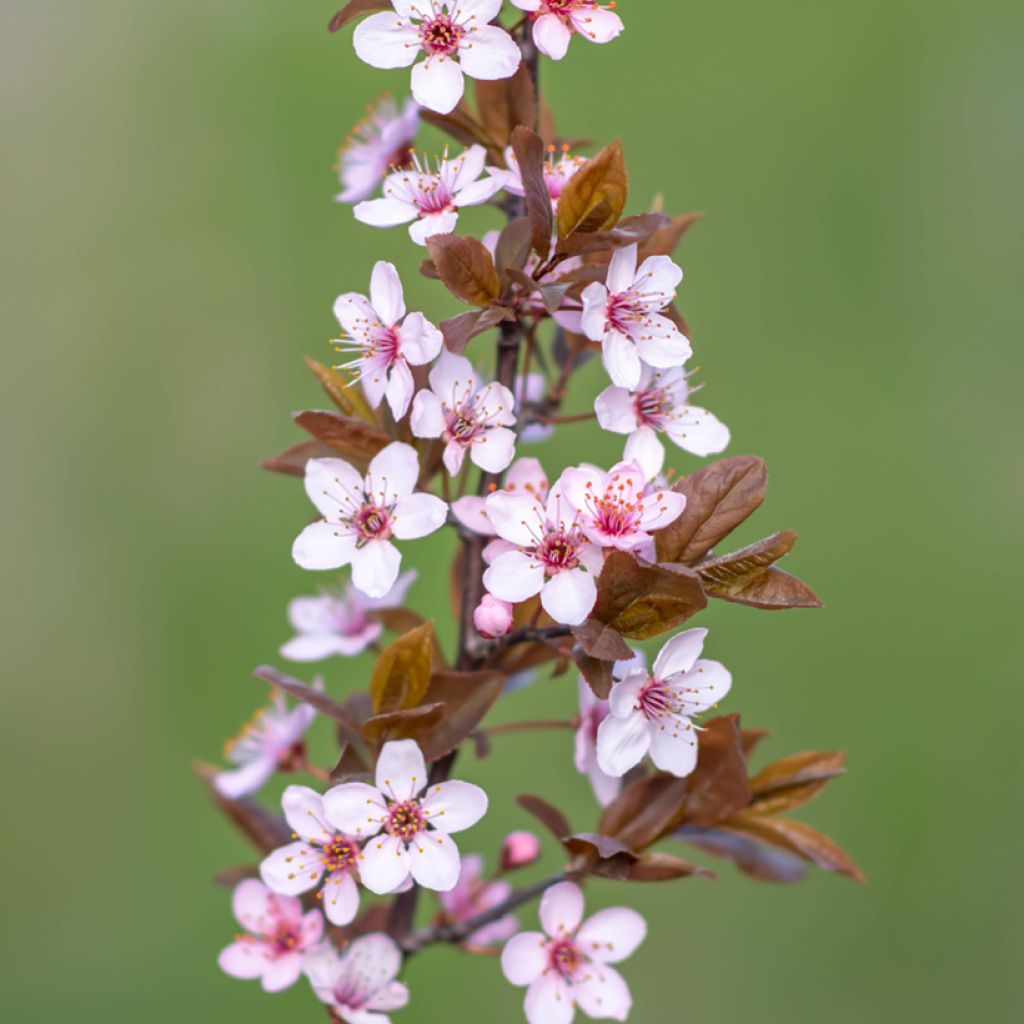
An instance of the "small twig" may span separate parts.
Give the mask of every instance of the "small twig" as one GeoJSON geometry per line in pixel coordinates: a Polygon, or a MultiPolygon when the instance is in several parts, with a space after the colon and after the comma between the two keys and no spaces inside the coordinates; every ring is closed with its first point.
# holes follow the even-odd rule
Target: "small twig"
{"type": "Polygon", "coordinates": [[[529,626],[514,631],[497,641],[496,649],[515,645],[520,643],[533,642],[546,643],[550,640],[571,636],[571,627],[561,625],[541,628],[529,626]]]}
{"type": "Polygon", "coordinates": [[[569,415],[540,417],[539,422],[550,425],[568,424],[592,420],[596,418],[596,413],[592,411],[591,412],[569,415]]]}

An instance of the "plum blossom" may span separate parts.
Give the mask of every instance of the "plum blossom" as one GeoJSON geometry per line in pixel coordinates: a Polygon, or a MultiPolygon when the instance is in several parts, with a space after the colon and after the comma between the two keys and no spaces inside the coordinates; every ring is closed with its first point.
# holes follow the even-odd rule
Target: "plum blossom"
{"type": "Polygon", "coordinates": [[[441,891],[450,891],[459,879],[460,855],[449,834],[467,829],[481,819],[487,810],[487,796],[480,787],[461,781],[449,781],[429,787],[427,794],[421,796],[427,784],[427,771],[421,751],[413,739],[385,742],[377,761],[375,786],[354,782],[335,786],[324,795],[324,807],[331,822],[364,842],[359,866],[361,882],[378,895],[397,891],[411,878],[423,887],[441,891]]]}
{"type": "Polygon", "coordinates": [[[317,898],[323,900],[324,912],[331,923],[341,926],[349,923],[356,917],[359,901],[358,888],[354,877],[359,856],[357,840],[338,827],[330,818],[323,798],[309,787],[293,785],[286,788],[282,796],[282,810],[297,840],[271,852],[260,864],[260,873],[264,883],[276,893],[286,896],[295,896],[317,888],[317,898]]]}
{"type": "MultiPolygon", "coordinates": [[[[214,786],[221,795],[229,799],[238,799],[258,791],[279,768],[288,768],[293,758],[302,752],[303,738],[317,714],[311,706],[302,702],[290,710],[283,695],[276,690],[272,695],[270,705],[258,711],[237,737],[225,744],[225,758],[238,767],[217,773],[212,780],[214,786]]],[[[324,684],[320,678],[313,682],[314,689],[322,690],[324,684]]]]}
{"type": "Polygon", "coordinates": [[[583,308],[581,322],[583,333],[592,340],[602,342],[602,356],[605,367],[614,384],[632,390],[640,385],[642,363],[659,368],[678,367],[692,355],[690,344],[671,320],[659,314],[671,303],[683,272],[667,255],[649,256],[637,269],[638,247],[636,243],[616,250],[609,264],[606,284],[593,282],[582,292],[583,308]]]}
{"type": "Polygon", "coordinates": [[[538,50],[554,60],[560,60],[566,55],[572,36],[578,34],[594,43],[603,44],[609,42],[621,33],[624,27],[620,17],[610,9],[616,6],[614,2],[602,6],[595,0],[511,0],[515,7],[528,12],[533,22],[533,40],[538,50]]]}
{"type": "Polygon", "coordinates": [[[353,586],[374,600],[385,597],[397,581],[402,556],[391,541],[421,538],[439,529],[447,519],[447,504],[436,496],[415,491],[419,470],[418,456],[412,446],[394,441],[372,458],[365,478],[346,461],[330,458],[307,461],[304,488],[324,519],[307,526],[293,544],[292,554],[296,563],[307,570],[335,569],[351,562],[353,586]]]}
{"type": "Polygon", "coordinates": [[[651,532],[664,528],[681,515],[687,502],[685,496],[667,488],[648,485],[644,467],[637,460],[618,462],[607,474],[589,464],[567,469],[562,478],[565,496],[577,511],[579,525],[590,540],[601,547],[632,551],[647,545],[651,542],[651,532]]]}
{"type": "Polygon", "coordinates": [[[501,472],[510,464],[515,452],[515,433],[508,428],[516,422],[513,396],[507,388],[495,381],[482,386],[469,360],[445,350],[429,374],[430,390],[420,390],[414,399],[410,422],[414,436],[426,438],[442,438],[445,443],[443,461],[450,475],[458,474],[467,453],[476,465],[488,472],[501,472]]]}
{"type": "Polygon", "coordinates": [[[727,694],[731,686],[731,675],[720,662],[699,658],[708,629],[694,627],[671,638],[661,649],[650,673],[639,663],[622,679],[613,683],[609,699],[610,714],[600,725],[597,736],[597,755],[599,767],[610,776],[621,777],[649,753],[656,767],[679,777],[687,776],[696,766],[698,754],[697,726],[691,721],[692,717],[711,708],[727,694]]]}
{"type": "MultiPolygon", "coordinates": [[[[543,165],[543,178],[554,209],[556,209],[558,201],[568,182],[579,169],[587,162],[585,157],[571,155],[568,146],[563,145],[560,154],[556,159],[556,146],[548,146],[548,156],[543,165]]],[[[513,147],[505,148],[504,155],[507,169],[495,169],[491,172],[503,181],[504,189],[514,195],[521,197],[526,195],[521,172],[513,147]]]]}
{"type": "Polygon", "coordinates": [[[356,28],[353,39],[355,51],[364,62],[381,69],[405,68],[412,65],[421,51],[427,58],[413,68],[411,76],[413,97],[423,106],[442,114],[449,113],[459,103],[464,91],[463,75],[482,80],[506,79],[516,72],[521,60],[520,48],[503,28],[489,24],[499,13],[502,0],[392,0],[393,11],[375,14],[367,18],[356,28]]]}
{"type": "Polygon", "coordinates": [[[605,773],[597,762],[597,736],[599,727],[610,712],[608,702],[597,698],[585,680],[581,677],[578,684],[579,706],[579,725],[575,734],[575,764],[577,771],[588,777],[596,799],[603,806],[610,804],[618,794],[621,785],[620,780],[605,773]]]}
{"type": "Polygon", "coordinates": [[[376,408],[386,396],[396,422],[405,415],[414,392],[414,381],[409,367],[427,364],[441,351],[443,340],[442,333],[419,312],[406,314],[402,284],[394,265],[378,260],[372,271],[369,297],[356,293],[344,293],[336,299],[333,311],[344,333],[335,344],[339,354],[354,356],[345,366],[360,380],[371,405],[376,408]]]}
{"type": "Polygon", "coordinates": [[[232,894],[232,909],[237,920],[245,931],[221,952],[217,962],[225,973],[240,979],[260,979],[265,991],[276,992],[288,988],[300,978],[306,954],[318,945],[323,935],[323,918],[319,910],[312,910],[304,914],[301,900],[274,893],[257,879],[246,879],[239,883],[232,894]]]}
{"type": "Polygon", "coordinates": [[[407,1006],[409,995],[407,987],[396,979],[401,967],[402,955],[394,940],[384,933],[370,933],[354,939],[341,955],[327,942],[307,956],[304,969],[315,995],[347,1024],[389,1024],[388,1012],[407,1006]]]}
{"type": "Polygon", "coordinates": [[[391,227],[408,223],[410,238],[419,245],[425,245],[428,237],[454,231],[460,208],[481,205],[503,188],[501,180],[493,177],[479,178],[484,169],[486,152],[483,146],[474,145],[454,159],[449,159],[447,153],[436,162],[436,169],[431,171],[429,162],[413,154],[411,167],[394,171],[385,179],[382,198],[360,202],[354,208],[354,215],[360,222],[377,227],[391,227]]]}
{"type": "Polygon", "coordinates": [[[564,480],[558,480],[547,495],[534,487],[522,493],[497,491],[486,498],[486,513],[502,544],[489,546],[490,564],[484,575],[485,588],[495,597],[514,603],[522,602],[539,593],[542,607],[557,622],[575,626],[585,620],[596,600],[596,577],[603,563],[601,549],[587,538],[578,521],[578,514],[564,494],[564,480]]]}
{"type": "Polygon", "coordinates": [[[473,622],[480,635],[489,639],[495,639],[507,635],[513,624],[514,618],[512,605],[507,602],[501,601],[485,593],[473,614],[473,622]]]}
{"type": "MultiPolygon", "coordinates": [[[[463,858],[461,872],[456,886],[449,891],[440,893],[438,898],[442,908],[441,919],[444,924],[453,925],[468,921],[504,902],[511,894],[512,888],[509,883],[499,880],[488,881],[484,876],[484,863],[481,855],[471,854],[463,858]]],[[[512,915],[506,915],[471,933],[464,941],[467,946],[479,948],[502,943],[517,931],[519,926],[518,920],[512,915]]]]}
{"type": "Polygon", "coordinates": [[[633,1004],[629,990],[620,974],[610,965],[628,958],[646,937],[646,923],[641,915],[629,908],[619,907],[602,910],[582,922],[584,903],[582,891],[572,882],[563,882],[550,887],[542,897],[539,914],[543,932],[523,932],[510,939],[503,951],[501,961],[505,978],[514,985],[527,986],[525,1013],[529,1024],[571,1024],[578,1006],[588,1017],[625,1021],[633,1004]]]}
{"type": "Polygon", "coordinates": [[[506,836],[502,846],[500,863],[502,872],[514,870],[531,865],[539,859],[541,852],[540,843],[536,835],[528,831],[514,831],[506,836]]]}
{"type": "Polygon", "coordinates": [[[418,130],[420,118],[420,108],[414,100],[408,98],[400,111],[392,97],[385,95],[375,105],[369,108],[366,115],[354,128],[339,152],[338,170],[343,190],[336,198],[337,202],[354,203],[369,198],[388,171],[406,166],[410,161],[412,145],[418,130]]]}
{"type": "Polygon", "coordinates": [[[401,606],[408,588],[416,578],[415,570],[401,575],[390,591],[380,599],[369,598],[349,584],[339,591],[327,591],[319,595],[294,598],[288,605],[288,618],[297,635],[283,645],[280,652],[283,657],[296,662],[318,661],[334,655],[350,657],[361,653],[378,640],[383,631],[383,625],[369,616],[370,611],[401,606]]]}
{"type": "MultiPolygon", "coordinates": [[[[534,458],[520,458],[511,465],[505,475],[504,486],[504,493],[519,495],[533,496],[543,502],[548,490],[548,483],[546,475],[540,462],[534,458]]],[[[486,498],[473,495],[468,495],[455,501],[452,505],[453,516],[466,528],[483,536],[496,537],[497,532],[487,513],[486,498]]],[[[515,545],[506,545],[507,550],[513,550],[515,545]]],[[[503,546],[506,542],[497,542],[503,546]]]]}
{"type": "Polygon", "coordinates": [[[693,391],[688,384],[688,374],[680,367],[659,370],[643,365],[636,389],[632,393],[625,387],[609,386],[595,399],[595,409],[600,426],[607,431],[630,435],[632,439],[655,438],[657,434],[664,434],[677,446],[690,453],[702,457],[723,451],[730,441],[729,429],[707,410],[690,404],[689,398],[693,391]]]}

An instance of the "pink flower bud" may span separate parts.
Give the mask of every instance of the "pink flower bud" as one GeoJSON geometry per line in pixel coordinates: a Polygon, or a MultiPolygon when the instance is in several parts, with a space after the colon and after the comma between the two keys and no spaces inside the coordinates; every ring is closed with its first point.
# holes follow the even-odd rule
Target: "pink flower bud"
{"type": "Polygon", "coordinates": [[[485,594],[473,614],[474,625],[482,636],[489,639],[495,639],[506,635],[511,629],[513,622],[513,608],[510,603],[497,599],[489,594],[485,594]]]}
{"type": "Polygon", "coordinates": [[[504,841],[501,852],[501,870],[506,871],[528,866],[536,861],[540,855],[540,842],[533,833],[526,831],[517,831],[509,834],[504,841]]]}

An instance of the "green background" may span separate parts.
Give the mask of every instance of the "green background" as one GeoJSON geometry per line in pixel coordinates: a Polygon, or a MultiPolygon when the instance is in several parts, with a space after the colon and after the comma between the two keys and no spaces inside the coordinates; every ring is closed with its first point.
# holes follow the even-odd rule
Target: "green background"
{"type": "MultiPolygon", "coordinates": [[[[590,886],[592,905],[627,899],[650,916],[650,940],[624,969],[636,995],[635,1022],[1020,1020],[1019,835],[1021,375],[1018,314],[1022,244],[1022,11],[1016,2],[749,0],[712,4],[620,0],[628,32],[607,48],[575,41],[568,60],[542,72],[564,133],[603,141],[621,134],[632,175],[632,210],[643,210],[660,190],[670,212],[708,211],[682,245],[683,302],[707,388],[703,401],[733,428],[732,453],[761,453],[771,468],[770,498],[737,540],[795,527],[802,539],[787,564],[826,597],[826,610],[772,615],[721,604],[708,611],[709,651],[735,673],[726,709],[774,732],[765,754],[848,746],[850,772],[804,815],[851,850],[870,879],[866,887],[820,873],[796,887],[762,886],[723,865],[720,880],[645,887],[590,886]]],[[[291,564],[288,546],[310,511],[296,482],[262,473],[256,463],[298,437],[288,411],[324,402],[299,357],[328,357],[334,295],[366,286],[372,259],[398,262],[411,304],[438,320],[456,305],[414,272],[420,257],[402,232],[367,229],[334,203],[333,151],[367,102],[386,88],[405,94],[406,74],[374,72],[353,58],[348,31],[327,36],[331,1],[5,2],[0,13],[4,490],[2,543],[5,791],[0,947],[6,1020],[98,1022],[323,1019],[306,990],[273,997],[218,974],[213,958],[234,933],[225,891],[209,884],[215,869],[245,860],[244,846],[208,808],[188,761],[211,759],[263,696],[249,672],[286,638],[285,601],[317,582],[291,564]]],[[[489,762],[464,761],[461,773],[489,787],[493,812],[462,844],[493,854],[504,828],[528,825],[511,798],[526,789],[563,803],[581,828],[593,824],[588,789],[571,771],[567,734],[501,738],[489,762]]],[[[395,1021],[521,1020],[520,995],[502,981],[497,963],[442,951],[422,955],[409,970],[414,1002],[395,1021]]],[[[578,425],[542,453],[551,473],[573,458],[615,459],[618,440],[578,425]]],[[[423,611],[441,605],[447,538],[405,547],[423,574],[412,595],[423,611]]],[[[572,714],[572,687],[562,679],[506,701],[499,717],[572,714]]],[[[365,661],[325,665],[330,690],[341,695],[365,681],[365,661]]],[[[590,372],[572,403],[582,410],[600,375],[590,372]]],[[[488,226],[496,215],[479,212],[465,226],[488,226]]]]}

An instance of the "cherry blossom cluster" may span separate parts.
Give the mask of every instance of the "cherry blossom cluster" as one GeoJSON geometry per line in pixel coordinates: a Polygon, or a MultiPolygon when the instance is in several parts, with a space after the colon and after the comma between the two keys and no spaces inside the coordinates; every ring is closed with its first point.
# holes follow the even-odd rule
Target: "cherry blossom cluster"
{"type": "MultiPolygon", "coordinates": [[[[714,597],[756,607],[816,607],[813,591],[773,565],[796,540],[789,531],[724,556],[716,545],[761,502],[764,467],[753,457],[728,458],[681,475],[666,466],[666,444],[699,460],[726,450],[731,433],[713,413],[690,401],[698,390],[688,329],[676,307],[683,274],[673,254],[690,221],[653,211],[625,217],[629,181],[618,142],[587,157],[542,122],[538,64],[566,58],[574,36],[605,45],[624,31],[615,3],[581,0],[353,0],[331,20],[332,32],[355,20],[354,52],[375,69],[411,68],[411,98],[400,103],[387,94],[369,109],[339,153],[340,203],[369,228],[408,227],[411,263],[468,307],[455,317],[408,309],[399,269],[384,259],[334,303],[334,365],[306,360],[335,407],[295,415],[310,437],[264,465],[300,478],[316,516],[296,531],[290,554],[297,567],[332,576],[289,602],[282,659],[322,670],[309,684],[266,666],[254,673],[272,685],[270,701],[225,749],[226,768],[203,770],[215,800],[260,852],[260,861],[233,874],[232,912],[242,930],[218,957],[222,971],[277,993],[303,979],[335,1023],[384,1024],[411,999],[402,975],[405,960],[440,942],[500,958],[500,971],[522,994],[528,1024],[570,1024],[577,1010],[594,1019],[626,1020],[634,1001],[618,966],[640,948],[647,931],[643,917],[624,905],[584,915],[584,888],[594,878],[659,882],[710,873],[653,845],[680,840],[732,860],[755,877],[792,881],[812,857],[775,818],[780,790],[796,805],[842,769],[841,754],[795,755],[772,766],[770,786],[746,767],[761,732],[741,729],[737,715],[706,717],[731,694],[731,672],[703,654],[709,630],[684,624],[714,597]],[[565,728],[560,775],[573,765],[595,798],[567,814],[527,794],[518,803],[547,827],[566,856],[557,873],[517,889],[509,876],[542,860],[541,842],[522,828],[509,832],[489,870],[483,852],[461,853],[462,839],[490,810],[483,788],[451,777],[491,751],[491,736],[534,728],[565,728]],[[407,545],[447,529],[457,536],[458,643],[451,658],[410,599],[418,574],[402,565],[407,545]],[[486,725],[492,706],[533,680],[546,664],[571,680],[572,717],[565,720],[486,725]],[[559,426],[588,422],[618,437],[613,465],[576,460],[553,473],[521,447],[547,442],[559,426]],[[562,414],[575,371],[593,356],[603,382],[582,413],[562,414]],[[450,134],[453,147],[432,158],[414,148],[423,120],[450,134]],[[483,207],[494,221],[480,239],[458,235],[462,208],[483,207]],[[331,768],[310,754],[320,722],[331,729],[331,768]],[[314,783],[288,783],[270,811],[255,796],[291,773],[314,783]],[[537,897],[540,930],[525,929],[518,909],[537,897]],[[574,834],[568,819],[597,813],[596,828],[574,834]],[[422,894],[433,893],[433,914],[424,914],[422,894]]],[[[858,877],[852,860],[823,864],[819,845],[814,863],[858,877]]]]}

